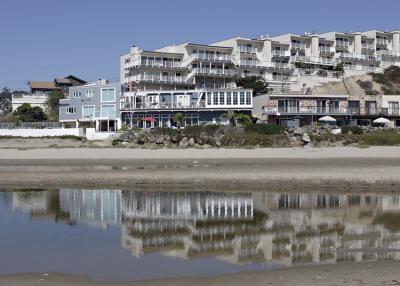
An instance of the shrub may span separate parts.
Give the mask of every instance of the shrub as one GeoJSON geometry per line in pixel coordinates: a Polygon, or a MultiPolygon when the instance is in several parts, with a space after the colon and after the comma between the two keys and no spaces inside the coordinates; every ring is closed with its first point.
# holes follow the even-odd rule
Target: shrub
{"type": "Polygon", "coordinates": [[[222,146],[249,146],[272,147],[283,147],[289,145],[289,141],[287,136],[281,134],[277,135],[269,135],[253,133],[245,133],[243,134],[228,134],[222,137],[221,142],[222,146]]]}
{"type": "Polygon", "coordinates": [[[200,138],[202,134],[203,134],[205,130],[205,126],[197,125],[198,126],[194,125],[195,126],[188,126],[184,128],[183,132],[185,136],[189,138],[193,138],[195,139],[200,138]]]}
{"type": "Polygon", "coordinates": [[[344,126],[340,129],[342,129],[342,133],[349,133],[351,132],[353,134],[363,134],[363,129],[359,126],[344,126]]]}
{"type": "Polygon", "coordinates": [[[268,135],[282,134],[285,130],[286,129],[282,126],[270,124],[250,124],[246,126],[245,127],[245,132],[248,133],[252,133],[268,135]]]}
{"type": "Polygon", "coordinates": [[[177,136],[181,133],[180,132],[179,130],[165,127],[158,127],[160,128],[156,128],[151,131],[154,135],[162,135],[177,136]]]}
{"type": "Polygon", "coordinates": [[[400,67],[392,65],[385,69],[383,74],[387,80],[398,83],[400,82],[400,67]]]}
{"type": "Polygon", "coordinates": [[[390,131],[378,131],[374,132],[368,133],[363,136],[361,141],[364,144],[376,146],[390,146],[399,145],[400,143],[400,134],[396,132],[390,131]]]}
{"type": "Polygon", "coordinates": [[[373,84],[369,81],[364,81],[358,80],[357,82],[361,88],[365,90],[366,91],[371,91],[373,87],[373,84]]]}
{"type": "Polygon", "coordinates": [[[382,86],[382,88],[384,95],[394,95],[398,94],[398,91],[391,88],[388,88],[384,86],[383,88],[382,86]]]}
{"type": "Polygon", "coordinates": [[[391,86],[391,84],[384,75],[385,74],[377,73],[373,73],[371,74],[374,81],[382,85],[391,86]]]}

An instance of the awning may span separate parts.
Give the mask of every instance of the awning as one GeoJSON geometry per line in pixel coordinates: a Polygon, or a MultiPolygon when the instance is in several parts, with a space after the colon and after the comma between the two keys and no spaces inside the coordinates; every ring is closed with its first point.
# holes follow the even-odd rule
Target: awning
{"type": "Polygon", "coordinates": [[[143,121],[154,122],[158,122],[158,120],[154,118],[150,117],[146,117],[142,118],[143,121]]]}
{"type": "Polygon", "coordinates": [[[320,118],[319,117],[318,121],[325,122],[336,122],[336,119],[330,116],[325,116],[320,118]]]}

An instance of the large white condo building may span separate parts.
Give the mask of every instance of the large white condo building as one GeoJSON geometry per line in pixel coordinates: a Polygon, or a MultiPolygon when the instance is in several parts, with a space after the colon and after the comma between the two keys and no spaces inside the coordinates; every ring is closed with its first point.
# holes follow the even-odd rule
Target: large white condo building
{"type": "Polygon", "coordinates": [[[257,76],[263,77],[276,90],[288,89],[292,78],[300,74],[334,76],[336,71],[343,68],[350,73],[363,73],[373,71],[378,72],[386,67],[400,63],[400,31],[382,31],[373,30],[364,32],[331,32],[319,34],[313,33],[305,33],[304,35],[286,34],[273,37],[260,37],[253,39],[238,37],[225,40],[208,45],[203,45],[190,43],[168,46],[152,51],[141,50],[137,47],[132,47],[130,52],[121,56],[121,82],[127,84],[131,91],[185,89],[199,89],[210,88],[214,89],[229,88],[235,88],[235,81],[236,77],[257,76]]]}

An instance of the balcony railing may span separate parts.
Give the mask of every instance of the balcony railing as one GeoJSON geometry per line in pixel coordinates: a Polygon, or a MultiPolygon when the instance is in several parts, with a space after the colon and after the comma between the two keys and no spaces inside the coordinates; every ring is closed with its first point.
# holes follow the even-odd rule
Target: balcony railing
{"type": "Polygon", "coordinates": [[[256,48],[254,47],[243,46],[239,46],[239,52],[242,53],[247,53],[252,54],[256,53],[256,48]]]}
{"type": "Polygon", "coordinates": [[[335,51],[333,47],[325,46],[320,46],[319,49],[320,53],[334,53],[335,51]]]}
{"type": "Polygon", "coordinates": [[[283,115],[287,115],[291,114],[295,115],[300,114],[309,114],[324,115],[328,114],[333,115],[347,115],[348,113],[348,108],[336,107],[313,106],[309,106],[311,107],[264,107],[264,111],[266,114],[275,115],[279,114],[283,115]]]}
{"type": "Polygon", "coordinates": [[[197,54],[192,54],[191,57],[194,60],[215,61],[224,62],[230,62],[232,61],[232,57],[229,55],[208,54],[202,53],[195,53],[197,54]]]}
{"type": "Polygon", "coordinates": [[[378,59],[374,56],[370,55],[359,54],[351,53],[339,53],[339,56],[344,59],[353,59],[360,60],[371,61],[375,61],[378,59]]]}
{"type": "Polygon", "coordinates": [[[262,62],[255,60],[240,60],[240,66],[251,67],[260,67],[262,66],[262,62]]]}
{"type": "Polygon", "coordinates": [[[279,69],[291,69],[292,67],[292,65],[288,63],[272,62],[266,62],[262,64],[268,68],[279,69]]]}
{"type": "Polygon", "coordinates": [[[388,40],[386,39],[377,38],[376,40],[376,44],[379,45],[387,45],[388,44],[388,40]]]}
{"type": "Polygon", "coordinates": [[[279,50],[273,49],[272,52],[272,56],[281,57],[290,57],[290,52],[288,51],[283,50],[279,50]]]}
{"type": "Polygon", "coordinates": [[[370,72],[374,72],[376,69],[376,67],[367,66],[359,65],[344,65],[344,69],[346,70],[363,71],[370,72]]]}
{"type": "Polygon", "coordinates": [[[376,52],[378,56],[393,57],[400,57],[400,52],[384,50],[380,50],[376,52]]]}
{"type": "Polygon", "coordinates": [[[206,75],[223,76],[233,76],[237,73],[233,70],[223,69],[219,69],[201,68],[194,68],[193,70],[192,68],[192,73],[194,73],[196,75],[206,75]]]}
{"type": "Polygon", "coordinates": [[[295,59],[295,61],[299,62],[315,64],[331,65],[335,65],[336,64],[336,60],[335,59],[320,57],[302,56],[296,56],[295,59]]]}
{"type": "Polygon", "coordinates": [[[62,123],[60,122],[21,122],[17,124],[18,123],[4,123],[0,122],[0,129],[47,129],[62,128],[62,123]]]}
{"type": "Polygon", "coordinates": [[[186,79],[185,77],[181,76],[170,76],[152,75],[134,75],[136,76],[132,76],[129,78],[130,80],[140,82],[140,81],[145,82],[164,83],[185,83],[186,79]]]}
{"type": "Polygon", "coordinates": [[[293,49],[298,49],[302,50],[306,49],[306,44],[302,43],[293,43],[292,41],[291,46],[293,49]]]}
{"type": "Polygon", "coordinates": [[[336,47],[347,48],[351,45],[350,44],[348,41],[336,41],[336,47]]]}
{"type": "Polygon", "coordinates": [[[375,49],[375,45],[371,44],[362,44],[362,49],[372,51],[376,50],[375,49]]]}
{"type": "Polygon", "coordinates": [[[136,106],[134,107],[127,105],[122,108],[124,110],[133,110],[140,109],[138,110],[151,109],[183,109],[187,108],[190,109],[205,108],[205,102],[195,103],[186,104],[184,103],[168,103],[150,102],[146,102],[144,103],[136,104],[136,106]]]}

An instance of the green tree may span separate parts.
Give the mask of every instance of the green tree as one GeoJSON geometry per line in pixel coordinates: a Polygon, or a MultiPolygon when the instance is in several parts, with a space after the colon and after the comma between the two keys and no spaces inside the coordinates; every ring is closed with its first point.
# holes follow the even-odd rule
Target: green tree
{"type": "Polygon", "coordinates": [[[180,127],[181,129],[182,124],[184,120],[184,115],[180,112],[178,112],[174,114],[173,120],[179,129],[180,127]]]}
{"type": "Polygon", "coordinates": [[[27,103],[24,103],[16,109],[13,113],[13,120],[19,122],[35,122],[46,121],[47,119],[47,115],[43,112],[42,108],[35,106],[37,107],[31,107],[31,105],[27,103]]]}
{"type": "Polygon", "coordinates": [[[12,111],[12,94],[10,90],[6,87],[5,86],[2,90],[2,91],[0,94],[0,113],[6,114],[12,111]]]}
{"type": "Polygon", "coordinates": [[[269,93],[271,89],[269,87],[268,89],[268,84],[263,78],[255,76],[251,76],[253,77],[238,78],[236,81],[236,85],[239,87],[247,89],[252,89],[253,91],[253,95],[260,95],[269,93]]]}
{"type": "Polygon", "coordinates": [[[64,94],[60,91],[56,90],[57,91],[54,91],[49,94],[47,102],[48,110],[49,117],[51,120],[58,121],[59,117],[59,103],[60,99],[64,99],[65,98],[64,94]]]}

